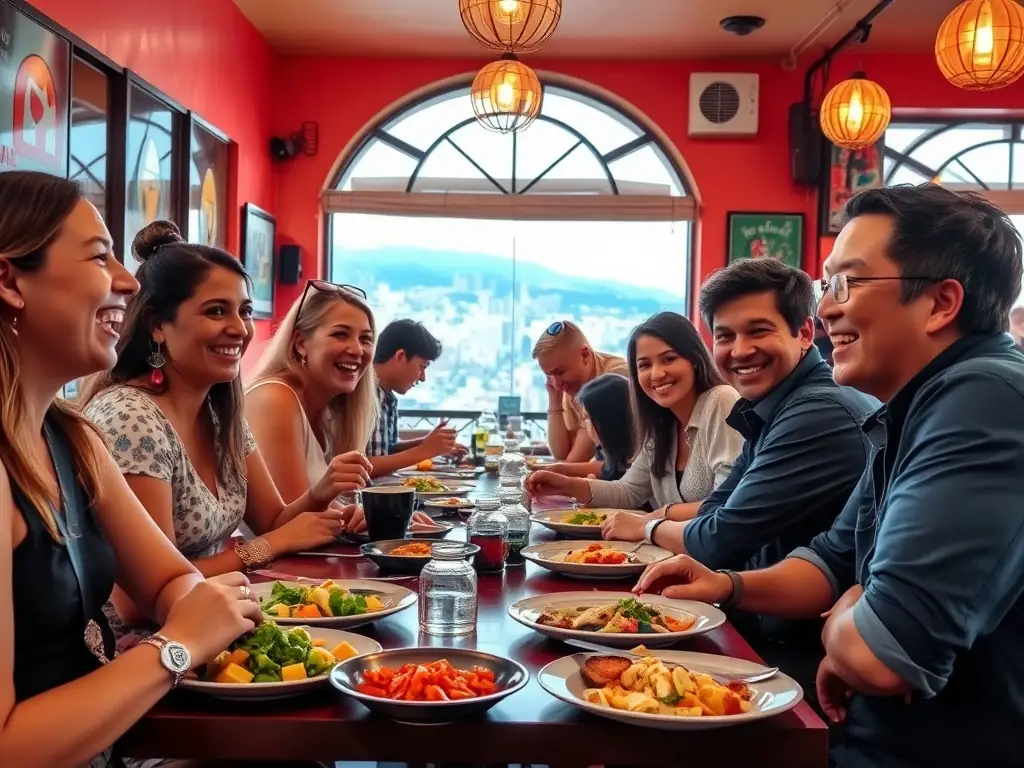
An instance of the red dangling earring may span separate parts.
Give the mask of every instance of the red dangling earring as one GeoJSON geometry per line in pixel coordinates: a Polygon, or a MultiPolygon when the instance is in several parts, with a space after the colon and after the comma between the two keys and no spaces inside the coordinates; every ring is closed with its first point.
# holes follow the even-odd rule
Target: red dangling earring
{"type": "Polygon", "coordinates": [[[165,377],[162,368],[166,363],[166,359],[162,352],[162,345],[154,341],[151,341],[152,352],[147,359],[147,363],[151,366],[150,383],[155,388],[159,387],[164,383],[165,377]]]}

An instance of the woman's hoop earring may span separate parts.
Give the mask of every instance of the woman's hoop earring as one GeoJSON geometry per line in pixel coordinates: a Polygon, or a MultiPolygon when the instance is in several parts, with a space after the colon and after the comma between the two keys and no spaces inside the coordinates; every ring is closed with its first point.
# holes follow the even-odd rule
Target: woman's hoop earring
{"type": "Polygon", "coordinates": [[[162,368],[167,363],[166,358],[162,352],[162,344],[152,340],[150,342],[152,350],[147,359],[147,363],[152,369],[150,376],[150,382],[152,386],[157,387],[161,386],[164,382],[165,378],[162,368]]]}

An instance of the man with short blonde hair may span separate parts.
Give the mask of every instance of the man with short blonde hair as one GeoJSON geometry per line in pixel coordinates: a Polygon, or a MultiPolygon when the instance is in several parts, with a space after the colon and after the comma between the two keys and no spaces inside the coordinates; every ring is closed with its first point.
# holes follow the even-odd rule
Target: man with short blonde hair
{"type": "Polygon", "coordinates": [[[576,398],[583,385],[602,374],[614,373],[629,377],[628,365],[623,358],[594,351],[580,328],[570,321],[557,321],[549,325],[534,346],[532,355],[545,374],[548,397],[548,439],[552,454],[558,461],[573,462],[589,462],[594,460],[595,446],[582,427],[582,410],[576,398]]]}

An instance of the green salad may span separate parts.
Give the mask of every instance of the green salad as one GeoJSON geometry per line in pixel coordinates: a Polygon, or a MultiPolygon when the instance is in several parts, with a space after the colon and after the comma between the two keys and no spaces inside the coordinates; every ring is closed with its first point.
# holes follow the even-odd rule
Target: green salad
{"type": "Polygon", "coordinates": [[[605,522],[607,515],[603,513],[598,513],[583,511],[578,511],[568,515],[563,518],[563,522],[574,525],[581,525],[596,526],[601,525],[605,522]]]}
{"type": "Polygon", "coordinates": [[[284,629],[269,621],[263,623],[252,632],[241,637],[206,666],[202,677],[213,682],[242,684],[251,683],[265,683],[301,680],[326,674],[339,660],[332,652],[315,644],[304,627],[284,629]]]}
{"type": "Polygon", "coordinates": [[[278,618],[316,619],[320,618],[353,616],[382,610],[385,606],[377,596],[356,594],[337,585],[330,579],[317,586],[289,586],[280,582],[275,582],[272,587],[270,596],[266,599],[261,600],[261,607],[264,612],[278,618]]]}

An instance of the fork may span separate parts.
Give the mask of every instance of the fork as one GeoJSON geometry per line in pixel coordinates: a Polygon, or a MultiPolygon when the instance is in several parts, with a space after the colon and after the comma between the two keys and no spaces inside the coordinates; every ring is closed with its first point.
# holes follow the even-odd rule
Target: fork
{"type": "MultiPolygon", "coordinates": [[[[760,682],[773,678],[780,671],[778,667],[769,667],[746,676],[739,676],[728,673],[723,670],[715,670],[706,668],[692,671],[707,674],[720,683],[739,682],[747,684],[760,682]]],[[[565,642],[595,651],[623,657],[635,660],[640,660],[647,657],[622,650],[579,641],[572,640],[565,642]]],[[[581,667],[592,654],[582,653],[572,654],[573,660],[581,667]]],[[[658,659],[668,668],[678,667],[690,671],[688,667],[678,663],[663,659],[658,659]]]]}

